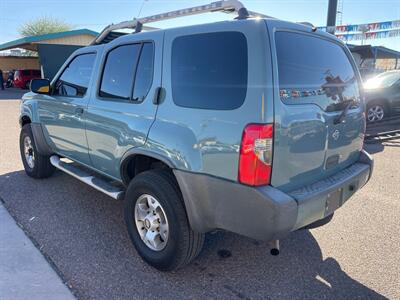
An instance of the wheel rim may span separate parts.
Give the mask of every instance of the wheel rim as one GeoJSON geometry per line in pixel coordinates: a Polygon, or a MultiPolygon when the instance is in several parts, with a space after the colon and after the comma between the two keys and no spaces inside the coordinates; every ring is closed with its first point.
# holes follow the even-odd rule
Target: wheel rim
{"type": "Polygon", "coordinates": [[[135,207],[135,212],[134,216],[137,229],[140,236],[145,245],[151,249],[155,251],[160,251],[164,249],[167,244],[168,240],[169,232],[169,227],[167,218],[165,212],[163,208],[156,198],[152,196],[147,194],[143,194],[137,199],[135,207]]]}
{"type": "Polygon", "coordinates": [[[31,138],[28,136],[27,135],[24,139],[24,150],[25,160],[28,165],[31,169],[33,169],[35,165],[35,156],[31,138]]]}
{"type": "Polygon", "coordinates": [[[384,111],[383,107],[379,105],[377,105],[370,107],[368,110],[368,121],[370,122],[374,122],[382,120],[384,116],[384,111]]]}

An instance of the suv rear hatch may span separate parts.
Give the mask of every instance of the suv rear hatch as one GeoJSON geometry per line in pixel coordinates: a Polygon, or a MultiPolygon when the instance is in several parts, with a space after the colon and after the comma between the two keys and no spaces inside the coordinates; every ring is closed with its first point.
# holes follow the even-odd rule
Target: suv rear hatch
{"type": "Polygon", "coordinates": [[[271,40],[275,41],[275,57],[277,74],[275,83],[276,89],[274,93],[275,121],[274,144],[274,152],[271,184],[285,191],[291,190],[317,181],[327,177],[349,166],[358,159],[362,148],[365,129],[365,119],[360,94],[359,84],[360,80],[350,53],[341,43],[325,35],[303,31],[269,30],[275,33],[271,40]]]}

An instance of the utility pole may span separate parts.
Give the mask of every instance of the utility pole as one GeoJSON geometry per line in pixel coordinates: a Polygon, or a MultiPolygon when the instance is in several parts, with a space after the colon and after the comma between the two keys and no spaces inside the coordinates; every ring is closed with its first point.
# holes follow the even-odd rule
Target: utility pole
{"type": "Polygon", "coordinates": [[[335,32],[336,20],[337,12],[338,0],[329,0],[327,18],[327,31],[330,33],[334,34],[335,32]]]}

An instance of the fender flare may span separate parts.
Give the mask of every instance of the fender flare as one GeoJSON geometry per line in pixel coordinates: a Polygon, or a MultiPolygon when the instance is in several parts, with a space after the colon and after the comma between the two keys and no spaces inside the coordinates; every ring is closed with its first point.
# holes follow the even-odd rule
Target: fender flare
{"type": "Polygon", "coordinates": [[[172,169],[176,169],[176,167],[174,163],[168,158],[154,151],[148,149],[138,148],[133,148],[125,152],[121,159],[120,166],[120,175],[123,183],[127,186],[129,183],[129,178],[127,178],[126,173],[127,175],[126,169],[128,165],[129,162],[137,155],[141,155],[150,157],[158,160],[162,162],[172,169]]]}
{"type": "Polygon", "coordinates": [[[30,123],[31,128],[36,148],[39,154],[49,156],[53,154],[54,152],[48,144],[44,135],[42,125],[39,123],[30,123]]]}

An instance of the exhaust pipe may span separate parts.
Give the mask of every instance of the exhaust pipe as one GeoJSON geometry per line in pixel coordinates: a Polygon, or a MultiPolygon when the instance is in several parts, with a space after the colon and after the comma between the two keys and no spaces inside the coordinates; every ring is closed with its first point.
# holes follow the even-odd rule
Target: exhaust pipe
{"type": "Polygon", "coordinates": [[[280,252],[280,245],[279,240],[273,240],[269,242],[270,250],[270,254],[274,256],[278,256],[280,252]]]}

